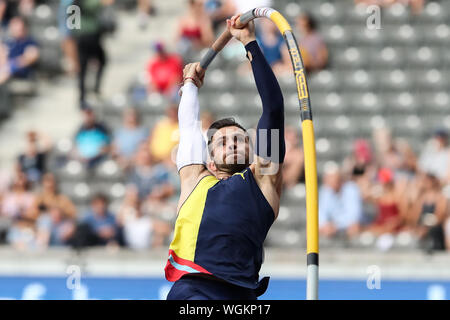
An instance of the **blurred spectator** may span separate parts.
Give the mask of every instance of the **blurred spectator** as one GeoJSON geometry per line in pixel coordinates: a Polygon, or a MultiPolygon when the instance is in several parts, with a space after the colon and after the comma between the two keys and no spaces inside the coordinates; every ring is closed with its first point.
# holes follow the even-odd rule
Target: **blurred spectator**
{"type": "Polygon", "coordinates": [[[104,245],[118,245],[118,233],[115,216],[110,212],[108,210],[108,202],[106,197],[102,194],[95,194],[91,201],[91,207],[84,215],[84,217],[76,230],[72,244],[76,247],[104,245]]]}
{"type": "Polygon", "coordinates": [[[172,149],[177,146],[179,141],[178,118],[178,109],[176,105],[169,105],[166,110],[166,115],[157,122],[154,127],[151,133],[150,138],[150,151],[153,158],[155,162],[162,161],[170,161],[171,159],[172,149]]]}
{"type": "Polygon", "coordinates": [[[29,216],[36,220],[42,213],[46,213],[50,208],[57,207],[61,212],[63,216],[71,219],[76,218],[77,210],[75,206],[71,200],[65,195],[60,192],[57,185],[55,177],[53,173],[48,173],[43,176],[42,181],[42,190],[39,192],[37,194],[29,215],[29,216]]]}
{"type": "Polygon", "coordinates": [[[41,248],[46,248],[49,246],[63,246],[69,244],[74,234],[76,226],[74,221],[72,218],[65,215],[61,207],[57,206],[48,207],[48,212],[39,217],[36,223],[37,232],[36,237],[37,245],[41,248]]]}
{"type": "Polygon", "coordinates": [[[130,187],[127,191],[124,201],[118,213],[118,221],[123,229],[123,235],[126,246],[135,249],[147,249],[153,247],[158,247],[164,244],[164,240],[167,235],[170,234],[170,225],[153,218],[148,215],[143,214],[139,200],[138,190],[134,187],[130,187]]]}
{"type": "Polygon", "coordinates": [[[381,185],[380,192],[372,194],[371,200],[377,205],[377,214],[374,221],[367,227],[368,231],[376,235],[391,234],[395,233],[400,230],[403,223],[405,204],[405,198],[395,192],[394,183],[394,176],[392,170],[385,168],[383,168],[378,171],[378,180],[381,185]]]}
{"type": "Polygon", "coordinates": [[[214,34],[211,21],[205,10],[204,4],[204,0],[188,0],[188,10],[179,20],[177,30],[178,30],[177,39],[177,51],[184,57],[185,61],[191,61],[197,59],[196,53],[198,53],[201,49],[208,48],[214,40],[214,34]]]}
{"type": "Polygon", "coordinates": [[[30,184],[25,173],[19,172],[12,184],[9,191],[4,194],[1,200],[1,215],[8,218],[13,219],[19,217],[26,217],[35,200],[35,196],[30,189],[30,184]]]}
{"type": "Polygon", "coordinates": [[[147,65],[147,75],[149,83],[148,92],[158,92],[169,96],[170,97],[176,96],[178,92],[179,84],[182,80],[183,75],[182,73],[183,67],[182,58],[177,54],[167,52],[164,45],[159,41],[155,46],[156,55],[151,59],[149,61],[147,65]]]}
{"type": "Polygon", "coordinates": [[[373,133],[375,145],[377,153],[377,161],[380,167],[386,168],[392,171],[396,177],[398,172],[402,166],[403,160],[402,154],[398,151],[394,140],[392,137],[391,130],[387,128],[383,127],[383,128],[376,129],[373,133]]]}
{"type": "Polygon", "coordinates": [[[207,131],[211,125],[216,119],[216,117],[210,111],[206,110],[205,110],[201,112],[200,117],[201,124],[202,128],[202,131],[206,140],[207,135],[207,131]]]}
{"type": "Polygon", "coordinates": [[[67,9],[73,4],[74,0],[61,0],[58,12],[58,19],[59,31],[62,39],[61,43],[61,47],[65,57],[64,58],[63,68],[70,74],[77,74],[79,71],[78,59],[77,44],[71,30],[67,27],[67,9]]]}
{"type": "Polygon", "coordinates": [[[283,185],[287,188],[295,186],[298,182],[304,182],[304,157],[302,148],[300,147],[300,143],[296,128],[289,126],[285,127],[285,137],[286,151],[282,169],[283,180],[283,185]]]}
{"type": "Polygon", "coordinates": [[[416,14],[416,15],[420,14],[423,10],[425,2],[425,0],[355,0],[355,4],[375,5],[383,7],[388,7],[398,3],[402,4],[406,6],[410,6],[411,8],[412,13],[416,14]]]}
{"type": "Polygon", "coordinates": [[[351,181],[343,182],[340,170],[336,165],[325,171],[323,181],[323,185],[320,189],[319,196],[319,233],[327,237],[331,237],[335,235],[339,232],[344,232],[348,237],[352,237],[358,234],[360,230],[360,224],[363,211],[362,200],[358,186],[355,182],[351,181]]]}
{"type": "Polygon", "coordinates": [[[139,124],[139,116],[138,111],[134,108],[126,108],[123,113],[123,121],[122,126],[115,131],[113,139],[112,152],[121,166],[123,168],[127,168],[129,165],[140,144],[146,140],[148,136],[148,130],[139,124]]]}
{"type": "Polygon", "coordinates": [[[421,188],[418,199],[412,203],[409,219],[414,232],[418,237],[419,239],[428,241],[424,245],[431,250],[445,250],[445,245],[443,224],[447,216],[447,200],[441,191],[441,187],[438,179],[433,174],[426,174],[421,177],[421,188]]]}
{"type": "Polygon", "coordinates": [[[21,171],[22,171],[26,174],[29,181],[33,183],[37,183],[40,181],[41,177],[46,171],[46,165],[47,153],[51,150],[52,144],[49,138],[43,134],[39,134],[34,131],[28,131],[26,137],[26,147],[25,152],[19,155],[18,160],[18,165],[21,171]]]}
{"type": "Polygon", "coordinates": [[[326,68],[328,61],[328,50],[323,38],[319,33],[317,28],[318,28],[316,20],[308,13],[304,13],[297,17],[296,23],[300,34],[299,44],[304,65],[307,72],[317,71],[326,68]]]}
{"type": "Polygon", "coordinates": [[[92,168],[105,159],[109,151],[110,143],[110,135],[108,130],[105,125],[98,121],[93,110],[89,108],[83,110],[83,117],[84,115],[83,123],[76,133],[74,138],[75,142],[75,157],[86,164],[88,168],[92,168]]]}
{"type": "Polygon", "coordinates": [[[36,248],[36,230],[35,223],[33,220],[23,217],[18,217],[14,219],[14,223],[9,229],[7,235],[7,242],[14,248],[18,250],[27,250],[36,248]]]}
{"type": "Polygon", "coordinates": [[[214,32],[217,31],[219,26],[226,21],[226,19],[232,17],[236,12],[237,8],[234,0],[205,0],[205,9],[211,20],[214,32]]]}
{"type": "Polygon", "coordinates": [[[73,30],[73,35],[76,40],[77,46],[79,71],[78,76],[79,96],[80,108],[86,108],[86,86],[85,81],[88,69],[88,66],[91,61],[95,61],[97,64],[97,71],[95,81],[94,93],[100,95],[101,82],[103,73],[107,60],[105,51],[102,44],[102,39],[104,32],[101,16],[103,8],[103,6],[109,5],[113,1],[109,0],[74,0],[73,4],[79,6],[82,13],[80,18],[81,28],[73,30]]]}
{"type": "Polygon", "coordinates": [[[147,27],[149,18],[150,15],[154,15],[156,11],[152,0],[137,0],[137,4],[138,16],[137,15],[138,27],[142,30],[143,30],[147,27]]]}
{"type": "Polygon", "coordinates": [[[134,165],[128,177],[128,182],[137,188],[140,199],[150,198],[156,200],[165,198],[173,193],[173,188],[170,184],[169,176],[169,172],[165,165],[161,163],[154,163],[151,155],[146,144],[145,143],[140,146],[136,156],[134,165]]]}
{"type": "Polygon", "coordinates": [[[292,68],[290,56],[288,51],[283,37],[279,31],[276,25],[271,21],[267,19],[262,19],[258,25],[257,39],[263,53],[266,59],[273,69],[276,74],[280,75],[286,72],[292,73],[292,68]]]}
{"type": "Polygon", "coordinates": [[[445,240],[446,250],[449,251],[450,251],[450,217],[447,217],[446,221],[444,223],[444,232],[445,240]]]}
{"type": "Polygon", "coordinates": [[[448,134],[445,130],[439,129],[434,132],[432,139],[427,143],[420,156],[419,161],[419,169],[423,172],[427,172],[432,174],[436,176],[441,182],[445,184],[450,182],[450,149],[448,145],[448,134]]]}
{"type": "Polygon", "coordinates": [[[0,0],[0,20],[1,26],[6,28],[11,19],[19,15],[27,17],[31,15],[33,11],[35,4],[35,0],[0,0]]]}
{"type": "Polygon", "coordinates": [[[32,74],[33,66],[39,58],[39,49],[37,43],[28,34],[28,28],[24,19],[18,16],[11,19],[9,23],[9,28],[10,38],[6,40],[0,48],[0,84],[5,82],[12,77],[24,79],[29,78],[32,74]]]}

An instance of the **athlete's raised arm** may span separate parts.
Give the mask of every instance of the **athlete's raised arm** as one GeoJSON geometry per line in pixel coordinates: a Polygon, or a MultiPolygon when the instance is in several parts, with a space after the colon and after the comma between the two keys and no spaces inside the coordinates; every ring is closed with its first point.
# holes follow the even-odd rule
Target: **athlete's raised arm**
{"type": "Polygon", "coordinates": [[[178,116],[180,140],[177,153],[176,162],[181,181],[181,191],[180,202],[183,202],[185,197],[191,192],[195,185],[202,176],[208,173],[206,166],[206,143],[201,130],[199,118],[199,114],[198,89],[202,86],[204,74],[201,70],[199,63],[192,63],[185,66],[184,71],[184,84],[182,88],[182,94],[178,111],[178,116]]]}
{"type": "Polygon", "coordinates": [[[250,60],[256,84],[259,94],[262,100],[263,111],[258,123],[256,135],[255,162],[251,166],[257,180],[264,194],[273,207],[277,207],[279,199],[272,199],[274,190],[280,196],[281,190],[281,167],[284,160],[285,152],[284,129],[284,102],[281,89],[275,76],[271,68],[260,49],[255,37],[253,22],[250,22],[244,29],[237,29],[233,28],[234,21],[240,16],[235,16],[227,22],[227,26],[234,37],[241,41],[245,47],[248,59],[250,60]]]}

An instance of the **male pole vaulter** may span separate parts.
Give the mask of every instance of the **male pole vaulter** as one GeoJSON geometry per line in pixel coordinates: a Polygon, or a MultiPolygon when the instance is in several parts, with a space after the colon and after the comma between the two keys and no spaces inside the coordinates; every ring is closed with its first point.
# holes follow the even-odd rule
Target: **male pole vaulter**
{"type": "Polygon", "coordinates": [[[265,277],[259,282],[259,272],[263,258],[263,242],[279,211],[281,188],[281,166],[285,153],[284,130],[284,104],[281,90],[274,74],[255,40],[255,29],[252,21],[243,29],[235,28],[236,15],[226,22],[227,27],[235,38],[242,42],[247,51],[247,56],[251,63],[258,91],[262,99],[263,111],[257,127],[255,161],[250,164],[250,140],[246,130],[231,118],[219,120],[213,123],[208,131],[208,146],[204,139],[198,122],[199,116],[198,90],[203,82],[203,72],[198,63],[188,64],[184,70],[184,83],[178,114],[179,120],[180,140],[177,158],[177,165],[181,181],[181,193],[178,206],[178,215],[165,272],[166,280],[175,281],[166,299],[182,300],[187,299],[197,300],[210,299],[216,300],[237,299],[254,300],[267,290],[269,278],[265,277]],[[206,162],[207,148],[210,156],[210,162],[206,162]]]}

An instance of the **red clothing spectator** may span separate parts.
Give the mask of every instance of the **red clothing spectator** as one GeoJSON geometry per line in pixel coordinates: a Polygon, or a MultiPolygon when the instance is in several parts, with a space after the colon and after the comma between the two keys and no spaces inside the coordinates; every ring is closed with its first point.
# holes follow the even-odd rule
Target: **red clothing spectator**
{"type": "Polygon", "coordinates": [[[157,55],[148,63],[147,70],[150,82],[149,91],[155,91],[166,94],[171,94],[176,85],[181,82],[182,78],[183,63],[181,57],[176,54],[170,54],[166,52],[162,44],[156,44],[157,55]]]}

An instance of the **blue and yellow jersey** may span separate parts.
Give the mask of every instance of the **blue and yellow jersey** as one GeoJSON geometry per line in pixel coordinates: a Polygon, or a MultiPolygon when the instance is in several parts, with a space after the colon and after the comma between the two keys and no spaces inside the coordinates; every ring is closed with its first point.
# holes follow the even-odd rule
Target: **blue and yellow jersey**
{"type": "Polygon", "coordinates": [[[206,176],[201,179],[181,207],[175,224],[174,237],[169,249],[169,256],[165,269],[166,280],[176,281],[186,274],[193,273],[202,273],[209,274],[233,284],[252,289],[258,288],[259,271],[261,267],[263,258],[263,243],[274,220],[274,212],[256,182],[251,170],[247,168],[225,180],[219,180],[211,175],[206,176]]]}

